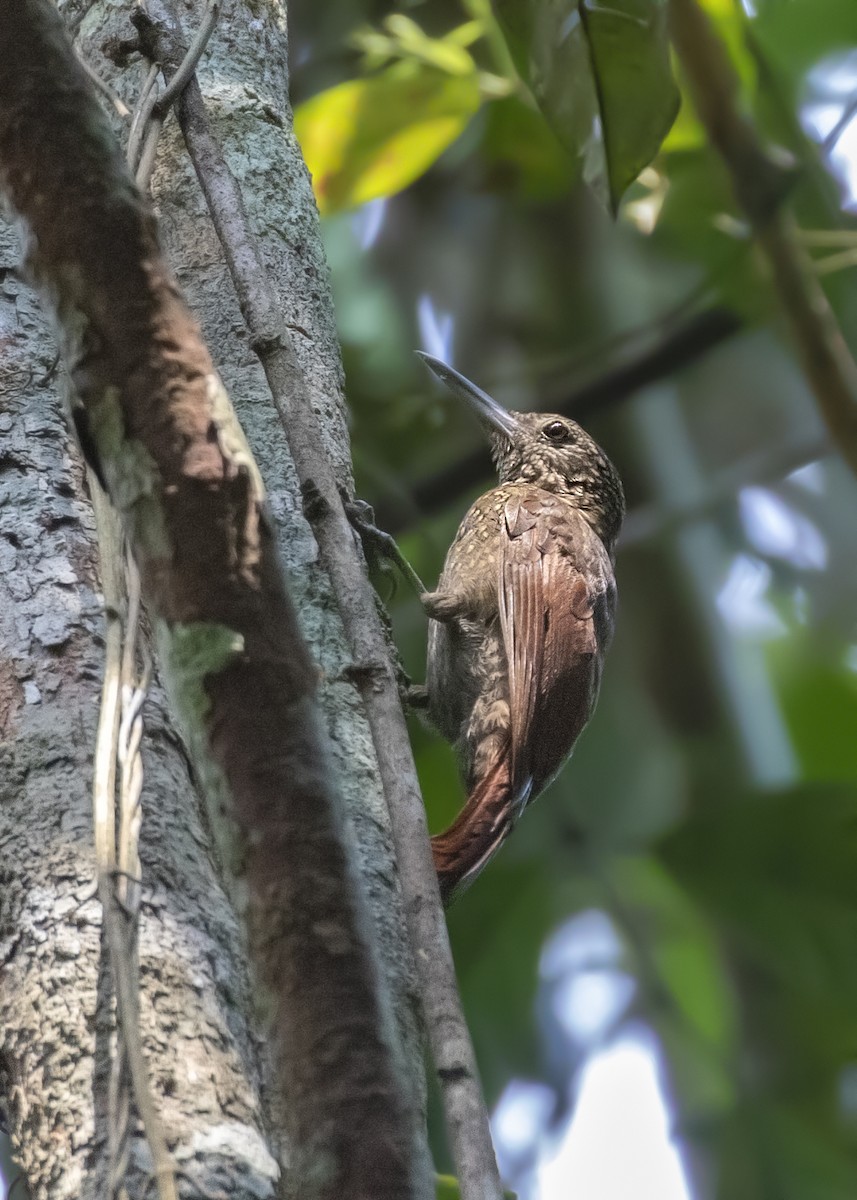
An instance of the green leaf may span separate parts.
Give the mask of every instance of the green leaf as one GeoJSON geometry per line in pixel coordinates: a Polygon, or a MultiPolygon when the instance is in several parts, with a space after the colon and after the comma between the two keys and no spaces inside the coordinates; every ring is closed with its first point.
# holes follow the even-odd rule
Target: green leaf
{"type": "Polygon", "coordinates": [[[401,191],[421,175],[462,132],[481,103],[477,76],[451,75],[424,65],[399,65],[369,78],[349,81],[322,92],[300,106],[295,112],[295,129],[313,180],[313,187],[321,214],[328,214],[401,191]]]}
{"type": "Polygon", "coordinates": [[[672,872],[708,910],[746,958],[777,982],[777,986],[832,1010],[857,1004],[857,792],[853,785],[807,785],[788,792],[727,801],[693,817],[663,842],[660,855],[672,872]]]}
{"type": "Polygon", "coordinates": [[[852,786],[814,785],[775,794],[726,797],[695,813],[661,844],[660,857],[711,918],[728,958],[740,1005],[741,1067],[729,1070],[738,1095],[730,1113],[690,1114],[691,1137],[715,1156],[721,1184],[716,1195],[742,1200],[761,1196],[787,1200],[845,1200],[853,1194],[855,1143],[844,1122],[853,1118],[835,1103],[845,1069],[853,1062],[857,1024],[854,1017],[857,992],[857,790],[852,786]]]}
{"type": "Polygon", "coordinates": [[[544,940],[571,907],[541,862],[517,862],[510,851],[496,860],[459,903],[450,908],[448,920],[463,1002],[469,1019],[488,1103],[493,1103],[512,1076],[530,1076],[538,1070],[540,1059],[538,1036],[533,1018],[538,980],[538,965],[544,940]]]}
{"type": "Polygon", "coordinates": [[[638,856],[618,861],[611,877],[622,907],[614,918],[633,947],[646,944],[646,960],[635,964],[643,982],[662,994],[668,993],[676,1012],[691,1030],[719,1054],[725,1056],[731,1048],[735,1034],[732,998],[717,945],[710,929],[687,895],[654,858],[638,856]]]}
{"type": "Polygon", "coordinates": [[[808,659],[809,648],[799,657],[794,652],[794,638],[773,649],[770,656],[778,668],[779,692],[791,739],[805,776],[815,781],[857,781],[857,677],[843,666],[808,659]],[[792,650],[791,658],[786,658],[787,650],[792,650]]]}
{"type": "Polygon", "coordinates": [[[698,150],[670,156],[666,167],[669,185],[652,237],[652,244],[664,253],[690,257],[704,269],[720,300],[752,325],[769,316],[774,303],[769,280],[760,270],[757,258],[753,253],[749,230],[736,210],[730,183],[719,161],[707,146],[698,150]]]}
{"type": "Polygon", "coordinates": [[[629,947],[631,964],[640,986],[639,1007],[657,1032],[669,1060],[673,1084],[680,1099],[685,1117],[727,1112],[735,1101],[735,1086],[730,1074],[737,1034],[735,1004],[723,956],[710,924],[685,893],[655,859],[646,856],[617,860],[610,876],[613,905],[609,911],[629,947]]]}
{"type": "MultiPolygon", "coordinates": [[[[460,1200],[460,1189],[456,1178],[449,1175],[435,1175],[436,1191],[436,1200],[460,1200]]],[[[506,1189],[503,1194],[506,1200],[517,1200],[517,1194],[506,1189]]]]}
{"type": "Polygon", "coordinates": [[[855,1163],[853,1150],[841,1136],[841,1129],[835,1131],[782,1103],[746,1102],[739,1106],[719,1131],[720,1152],[718,1165],[720,1178],[717,1195],[731,1200],[770,1197],[779,1200],[851,1200],[854,1194],[855,1163]]]}
{"type": "Polygon", "coordinates": [[[603,203],[615,211],[625,190],[656,154],[675,117],[680,99],[670,69],[665,0],[611,0],[603,5],[593,0],[532,0],[528,5],[516,0],[495,0],[495,8],[517,66],[563,143],[579,161],[583,178],[603,203]]]}
{"type": "Polygon", "coordinates": [[[385,26],[398,41],[401,53],[405,56],[421,59],[427,63],[451,74],[466,75],[474,73],[475,69],[474,60],[464,47],[453,38],[433,38],[426,34],[415,21],[403,14],[396,13],[390,15],[385,22],[385,26]]]}
{"type": "Polygon", "coordinates": [[[482,144],[482,153],[489,184],[494,191],[510,191],[527,199],[550,200],[567,195],[574,181],[573,163],[542,114],[534,107],[517,96],[511,96],[487,105],[485,128],[482,144]]]}

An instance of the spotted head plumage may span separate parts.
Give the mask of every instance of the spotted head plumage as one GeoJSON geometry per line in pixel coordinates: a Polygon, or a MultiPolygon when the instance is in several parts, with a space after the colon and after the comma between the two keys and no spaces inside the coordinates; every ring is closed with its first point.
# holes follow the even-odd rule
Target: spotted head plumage
{"type": "Polygon", "coordinates": [[[624,494],[617,471],[603,450],[579,424],[564,415],[509,411],[457,371],[430,355],[419,353],[421,357],[437,377],[455,394],[462,398],[475,413],[487,432],[501,484],[520,482],[531,483],[549,492],[566,496],[583,513],[611,554],[624,516],[624,494]]]}

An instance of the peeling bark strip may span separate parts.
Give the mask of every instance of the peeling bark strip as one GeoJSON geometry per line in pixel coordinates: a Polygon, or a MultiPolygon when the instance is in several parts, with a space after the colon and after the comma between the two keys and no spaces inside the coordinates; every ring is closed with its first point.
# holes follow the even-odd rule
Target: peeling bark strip
{"type": "Polygon", "coordinates": [[[0,0],[0,186],[26,226],[31,273],[56,312],[70,368],[103,473],[134,553],[184,722],[192,738],[210,753],[222,800],[243,835],[243,859],[235,868],[246,893],[246,918],[255,969],[269,993],[276,1078],[290,1122],[296,1189],[303,1198],[416,1196],[412,1164],[415,1121],[382,1030],[376,972],[363,935],[362,917],[341,835],[341,817],[330,785],[313,700],[315,673],[285,591],[264,509],[261,482],[214,367],[159,248],[153,215],[127,176],[121,155],[49,0],[0,0]]]}

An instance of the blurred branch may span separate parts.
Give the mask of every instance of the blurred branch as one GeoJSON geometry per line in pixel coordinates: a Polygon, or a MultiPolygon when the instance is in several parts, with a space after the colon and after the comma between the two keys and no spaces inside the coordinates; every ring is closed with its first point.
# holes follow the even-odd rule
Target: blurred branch
{"type": "Polygon", "coordinates": [[[775,290],[791,325],[806,375],[836,445],[853,470],[857,473],[857,370],[828,301],[814,273],[810,257],[801,244],[797,224],[783,203],[794,173],[776,154],[764,147],[754,126],[739,106],[739,80],[726,51],[711,22],[695,0],[670,0],[670,29],[675,48],[686,75],[692,99],[711,141],[727,165],[738,202],[750,220],[757,243],[770,264],[775,290]]]}
{"type": "Polygon", "coordinates": [[[835,147],[844,131],[857,116],[857,95],[853,95],[847,103],[840,117],[824,139],[822,146],[824,152],[829,154],[835,147]]]}
{"type": "Polygon", "coordinates": [[[631,511],[626,518],[617,547],[623,551],[658,537],[663,537],[689,521],[708,516],[734,500],[741,488],[757,484],[777,481],[801,467],[826,457],[831,453],[830,440],[820,433],[817,437],[792,439],[784,443],[775,442],[761,451],[745,456],[713,476],[702,494],[689,503],[670,504],[658,502],[643,505],[631,511]]]}
{"type": "MultiPolygon", "coordinates": [[[[550,409],[581,420],[625,400],[636,391],[670,375],[701,357],[708,351],[741,330],[741,320],[725,308],[710,308],[689,318],[679,327],[661,336],[654,345],[627,357],[616,366],[585,381],[562,399],[549,401],[550,409]]],[[[381,500],[377,505],[379,523],[392,533],[400,532],[418,516],[428,516],[439,512],[458,496],[474,487],[492,472],[488,450],[481,448],[440,471],[417,482],[410,493],[412,508],[399,503],[387,509],[381,500]]]]}

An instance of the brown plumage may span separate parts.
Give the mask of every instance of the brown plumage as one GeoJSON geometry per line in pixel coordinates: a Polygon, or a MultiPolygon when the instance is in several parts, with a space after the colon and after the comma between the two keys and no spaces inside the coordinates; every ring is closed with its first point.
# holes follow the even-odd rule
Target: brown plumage
{"type": "Polygon", "coordinates": [[[422,596],[430,621],[427,679],[429,712],[434,722],[458,750],[468,793],[467,803],[450,827],[431,841],[445,904],[467,887],[508,836],[522,812],[558,772],[594,709],[605,654],[612,636],[616,597],[612,553],[625,508],[621,485],[614,468],[595,442],[573,421],[558,415],[508,412],[455,371],[429,356],[423,356],[433,371],[474,408],[489,433],[501,483],[476,501],[460,525],[435,592],[422,596]]]}

